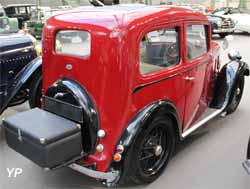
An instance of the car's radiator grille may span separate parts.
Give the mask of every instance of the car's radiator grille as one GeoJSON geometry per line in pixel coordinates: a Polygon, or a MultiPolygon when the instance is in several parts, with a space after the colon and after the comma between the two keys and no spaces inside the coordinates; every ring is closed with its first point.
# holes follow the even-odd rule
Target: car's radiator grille
{"type": "Polygon", "coordinates": [[[234,23],[233,22],[231,19],[226,19],[222,22],[221,27],[222,28],[230,28],[234,27],[234,23]]]}
{"type": "Polygon", "coordinates": [[[0,52],[1,58],[0,62],[3,63],[11,63],[24,64],[29,62],[35,58],[36,56],[36,52],[33,46],[27,46],[29,47],[19,48],[14,48],[7,51],[0,52]]]}
{"type": "Polygon", "coordinates": [[[19,51],[17,52],[13,52],[2,55],[0,60],[1,68],[6,74],[5,75],[5,80],[8,82],[15,77],[16,73],[17,74],[27,65],[34,59],[37,57],[36,53],[34,49],[32,49],[26,52],[19,51]]]}
{"type": "Polygon", "coordinates": [[[0,63],[22,63],[20,64],[25,63],[27,63],[34,59],[35,57],[33,54],[31,55],[23,55],[15,57],[10,58],[6,58],[2,60],[0,60],[0,63]]]}

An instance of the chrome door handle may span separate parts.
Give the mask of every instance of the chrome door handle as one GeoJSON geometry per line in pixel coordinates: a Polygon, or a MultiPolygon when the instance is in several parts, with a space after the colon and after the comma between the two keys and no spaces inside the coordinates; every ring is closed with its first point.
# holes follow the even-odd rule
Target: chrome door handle
{"type": "Polygon", "coordinates": [[[188,77],[188,76],[184,78],[186,81],[191,81],[195,80],[195,77],[188,77]]]}

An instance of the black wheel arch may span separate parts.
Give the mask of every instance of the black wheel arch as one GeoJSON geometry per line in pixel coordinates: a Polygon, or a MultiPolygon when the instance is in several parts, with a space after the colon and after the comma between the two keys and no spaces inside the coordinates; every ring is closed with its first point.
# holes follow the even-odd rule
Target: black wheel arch
{"type": "MultiPolygon", "coordinates": [[[[228,108],[232,102],[233,94],[234,96],[234,91],[237,90],[237,84],[240,79],[241,78],[246,76],[249,76],[249,68],[248,64],[244,63],[246,62],[238,61],[240,62],[236,62],[239,64],[238,71],[237,69],[236,73],[233,84],[232,84],[230,92],[227,106],[226,106],[225,110],[226,112],[228,108]]],[[[244,84],[244,83],[243,81],[243,86],[244,84]]],[[[244,77],[243,79],[244,82],[244,79],[244,77]]]]}
{"type": "MultiPolygon", "coordinates": [[[[129,150],[129,149],[134,143],[136,139],[140,134],[147,124],[151,119],[158,115],[165,115],[169,117],[173,122],[175,126],[174,128],[175,140],[179,140],[178,141],[182,139],[181,134],[182,130],[181,128],[181,124],[177,110],[174,104],[169,101],[165,100],[160,100],[155,102],[154,102],[146,106],[140,111],[134,117],[127,126],[123,132],[120,138],[117,143],[117,145],[122,145],[124,148],[123,156],[124,158],[129,150]]],[[[110,169],[121,169],[121,165],[124,163],[123,160],[120,162],[116,162],[112,161],[110,165],[110,169]]]]}
{"type": "Polygon", "coordinates": [[[245,62],[238,60],[234,61],[230,61],[229,63],[225,64],[221,70],[218,74],[214,82],[215,82],[213,89],[213,99],[210,105],[211,109],[212,108],[220,109],[227,104],[225,108],[229,105],[231,97],[236,87],[237,81],[238,81],[240,77],[249,76],[249,66],[245,62]]]}
{"type": "Polygon", "coordinates": [[[150,119],[159,114],[164,114],[167,116],[171,117],[171,118],[175,124],[176,125],[175,132],[177,138],[180,138],[181,134],[181,124],[180,122],[178,113],[176,108],[174,104],[169,101],[164,100],[160,100],[158,101],[150,104],[143,108],[132,120],[125,129],[118,143],[119,144],[123,144],[124,146],[125,147],[130,145],[134,140],[139,133],[150,119]]]}

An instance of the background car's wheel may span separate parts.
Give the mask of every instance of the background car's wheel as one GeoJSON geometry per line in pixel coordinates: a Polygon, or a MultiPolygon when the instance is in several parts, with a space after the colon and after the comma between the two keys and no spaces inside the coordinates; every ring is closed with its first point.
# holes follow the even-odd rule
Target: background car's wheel
{"type": "Polygon", "coordinates": [[[224,38],[229,34],[225,33],[219,33],[219,36],[222,38],[224,38]]]}
{"type": "Polygon", "coordinates": [[[160,115],[152,119],[146,126],[139,135],[136,140],[134,144],[132,144],[125,158],[123,166],[123,172],[120,179],[119,183],[122,184],[126,183],[145,184],[150,183],[159,177],[162,172],[166,166],[171,156],[174,149],[175,144],[174,133],[173,127],[174,127],[173,121],[168,117],[164,115],[160,115]]]}
{"type": "Polygon", "coordinates": [[[227,114],[233,113],[237,108],[238,107],[241,100],[244,88],[244,76],[241,76],[236,83],[236,85],[234,89],[234,91],[232,91],[232,93],[230,97],[228,107],[226,109],[227,114]]]}
{"type": "Polygon", "coordinates": [[[29,102],[30,108],[39,107],[41,107],[42,88],[42,75],[39,71],[38,73],[36,73],[32,79],[31,84],[30,82],[29,98],[29,102]]]}

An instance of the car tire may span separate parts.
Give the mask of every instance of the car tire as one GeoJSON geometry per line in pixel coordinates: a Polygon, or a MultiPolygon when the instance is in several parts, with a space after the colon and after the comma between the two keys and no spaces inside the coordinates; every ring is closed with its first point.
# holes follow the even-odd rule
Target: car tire
{"type": "Polygon", "coordinates": [[[229,34],[225,33],[219,33],[219,36],[222,38],[224,38],[229,34]]]}
{"type": "Polygon", "coordinates": [[[241,76],[236,82],[236,86],[234,88],[234,90],[233,90],[229,100],[229,103],[226,109],[227,114],[231,114],[232,113],[236,110],[240,103],[242,96],[244,88],[244,82],[245,84],[244,76],[241,76]]]}
{"type": "Polygon", "coordinates": [[[30,108],[41,107],[42,88],[42,76],[41,72],[37,72],[39,73],[36,73],[32,79],[31,84],[30,82],[29,98],[29,102],[30,108]]]}
{"type": "Polygon", "coordinates": [[[149,121],[144,129],[143,129],[129,149],[124,161],[123,166],[122,174],[118,185],[122,185],[130,183],[137,184],[148,184],[152,182],[158,178],[164,170],[168,163],[174,150],[175,145],[174,128],[174,124],[170,117],[162,114],[162,115],[156,117],[149,121]]]}

